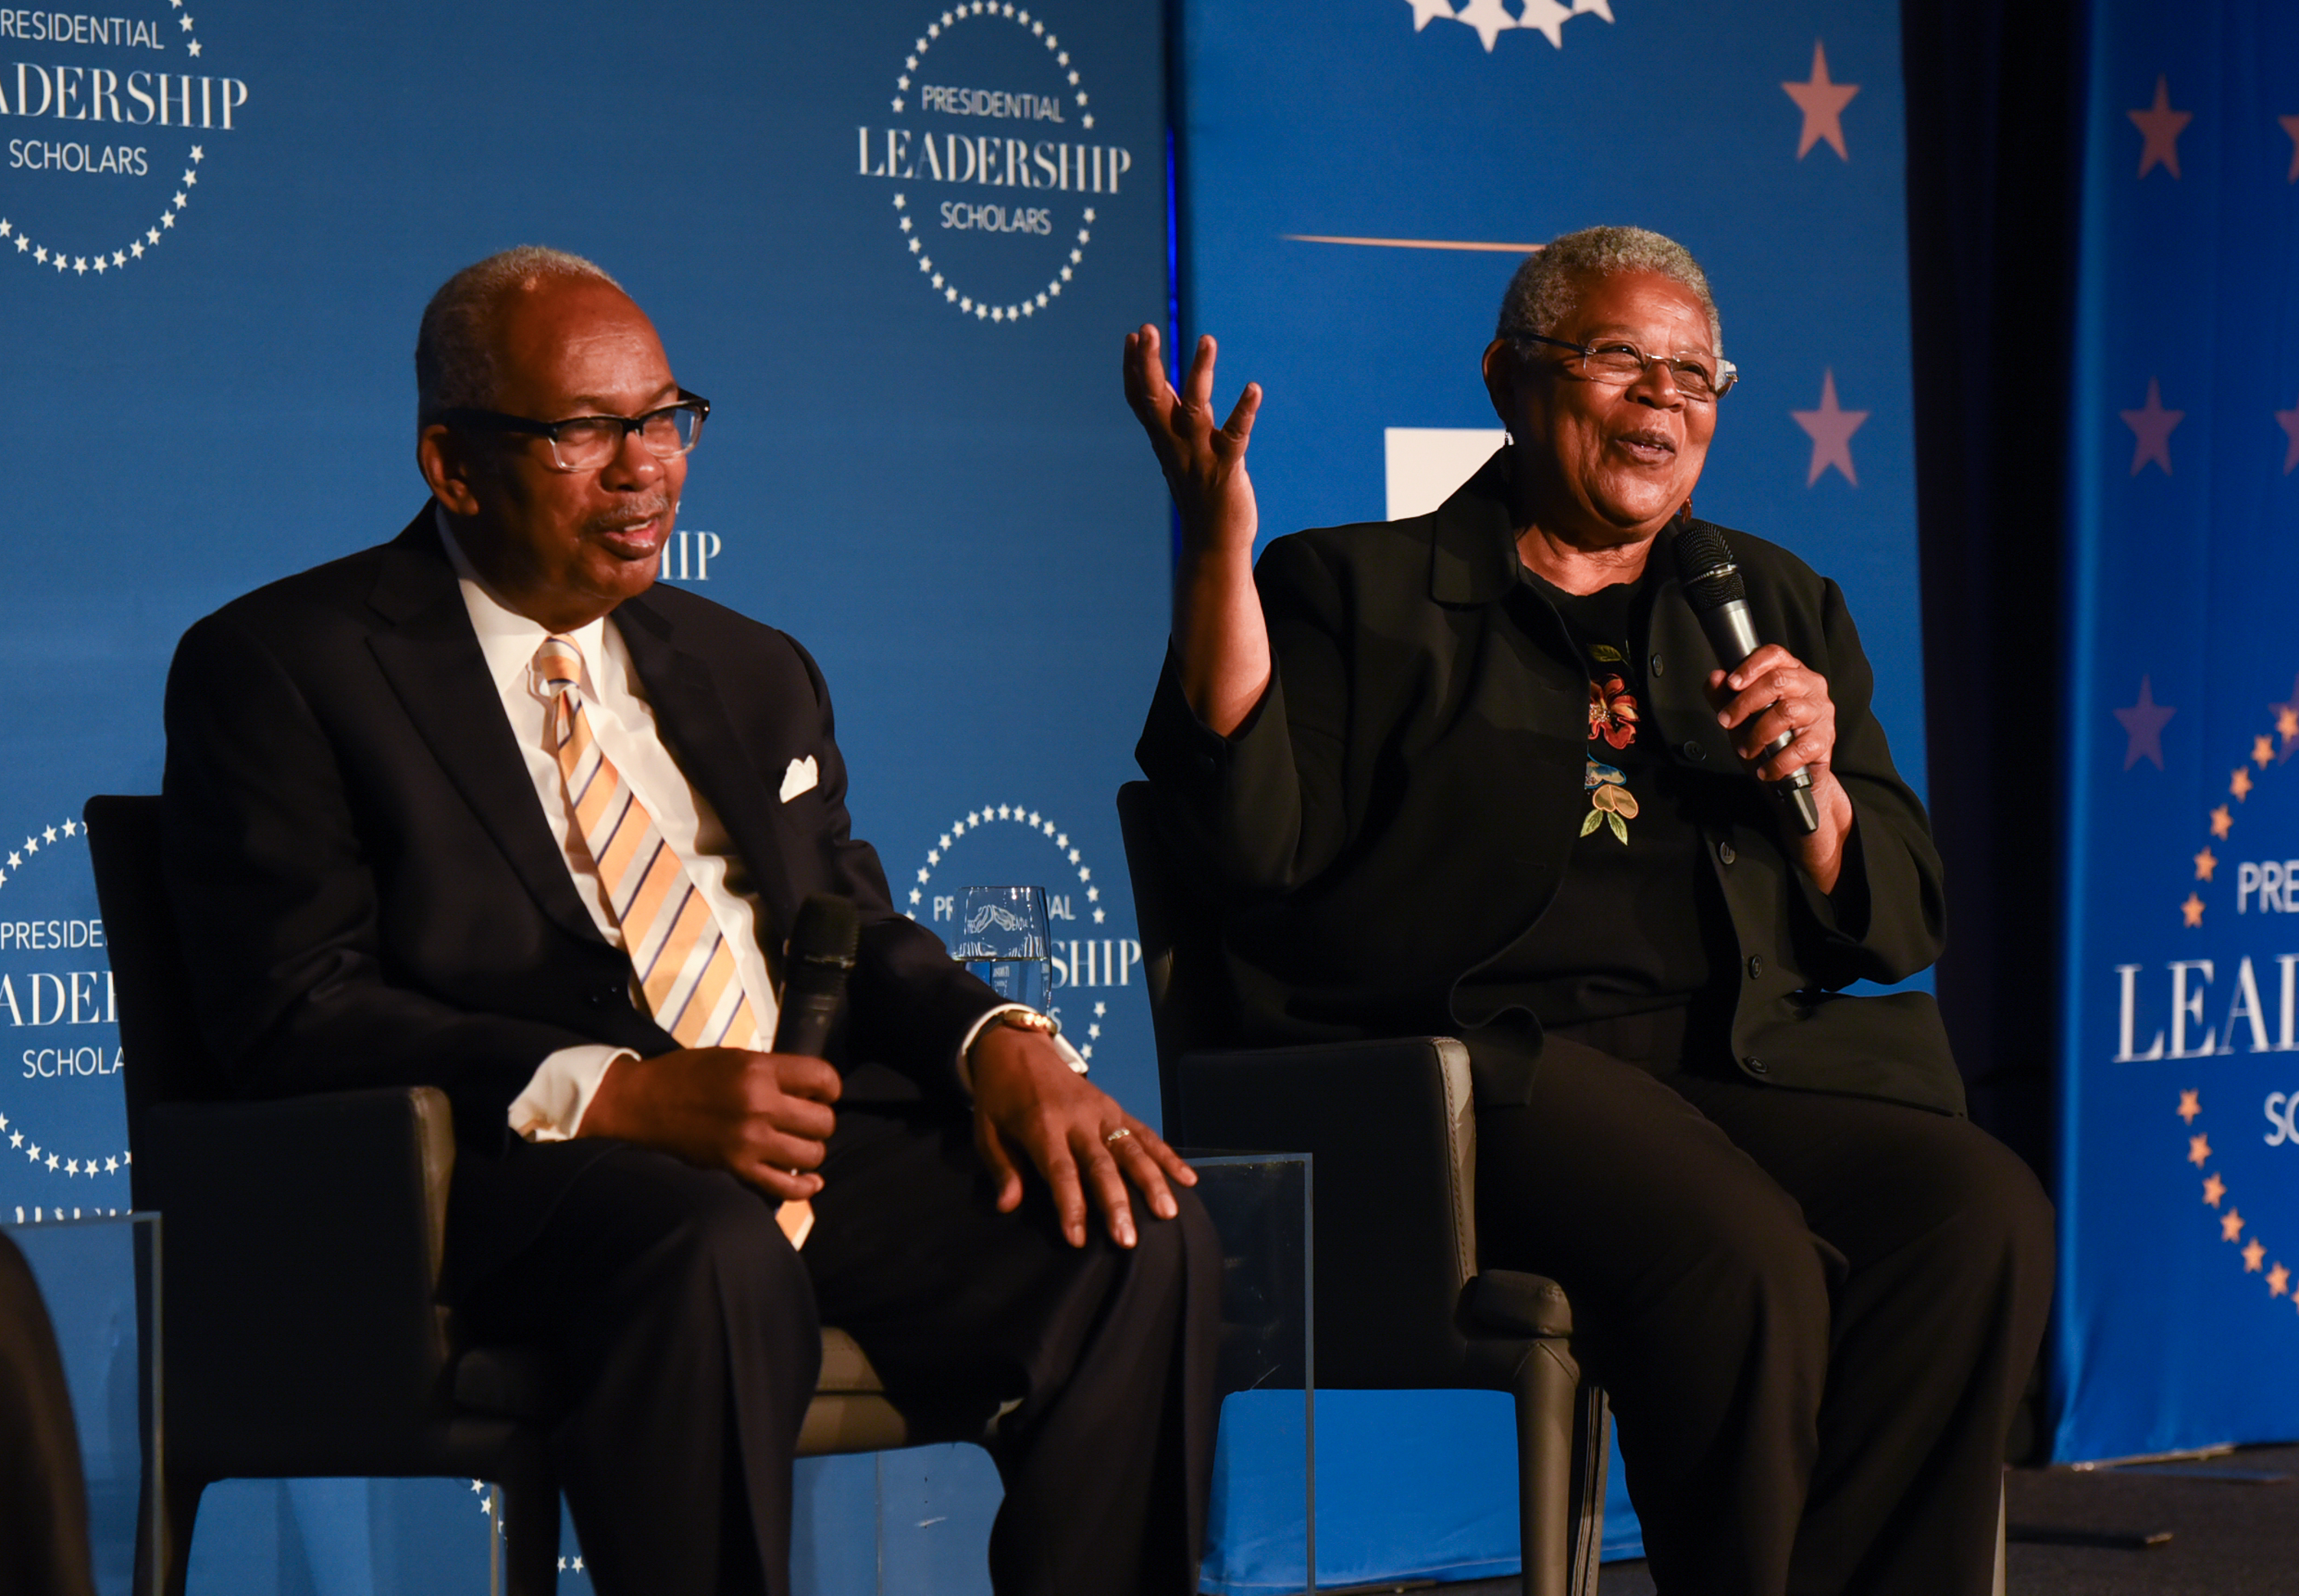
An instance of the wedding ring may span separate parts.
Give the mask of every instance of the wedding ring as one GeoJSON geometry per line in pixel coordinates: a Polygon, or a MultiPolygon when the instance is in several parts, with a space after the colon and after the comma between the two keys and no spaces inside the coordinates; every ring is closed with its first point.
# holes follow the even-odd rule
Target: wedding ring
{"type": "Polygon", "coordinates": [[[1129,1128],[1122,1126],[1107,1134],[1104,1138],[1106,1145],[1114,1145],[1119,1141],[1131,1137],[1133,1133],[1129,1128]]]}

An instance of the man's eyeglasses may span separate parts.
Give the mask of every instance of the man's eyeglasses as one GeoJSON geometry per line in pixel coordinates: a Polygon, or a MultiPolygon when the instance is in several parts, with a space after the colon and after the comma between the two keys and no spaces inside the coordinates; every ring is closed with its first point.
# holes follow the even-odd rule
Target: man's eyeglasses
{"type": "Polygon", "coordinates": [[[1573,364],[1584,378],[1623,387],[1640,378],[1653,363],[1665,368],[1679,393],[1689,401],[1711,402],[1733,387],[1739,374],[1731,361],[1717,359],[1713,369],[1697,359],[1648,354],[1633,343],[1617,340],[1598,344],[1584,344],[1543,335],[1517,334],[1509,340],[1520,347],[1528,343],[1550,345],[1572,351],[1581,358],[1573,364]]]}
{"type": "Polygon", "coordinates": [[[552,422],[480,409],[453,408],[437,413],[440,422],[459,429],[543,436],[550,442],[553,467],[568,474],[601,468],[618,453],[627,436],[635,432],[650,452],[662,459],[685,455],[695,446],[710,408],[710,401],[681,389],[676,402],[634,418],[599,415],[585,416],[552,422]]]}

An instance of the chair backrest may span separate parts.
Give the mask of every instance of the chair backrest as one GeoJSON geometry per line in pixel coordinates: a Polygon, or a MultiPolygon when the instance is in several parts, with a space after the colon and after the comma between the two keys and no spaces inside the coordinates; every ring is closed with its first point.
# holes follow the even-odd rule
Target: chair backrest
{"type": "Polygon", "coordinates": [[[1220,944],[1216,913],[1192,887],[1161,829],[1152,790],[1146,781],[1125,783],[1116,794],[1122,839],[1128,863],[1159,1066],[1164,1133],[1170,1141],[1186,1141],[1189,1133],[1181,1121],[1177,1064],[1184,1052],[1236,1044],[1236,1006],[1220,944]]]}
{"type": "Polygon", "coordinates": [[[118,1003],[121,1039],[121,1065],[132,1138],[145,1110],[162,1103],[220,1100],[228,1096],[220,1070],[198,1033],[194,1018],[194,989],[165,884],[161,799],[154,796],[99,796],[89,798],[83,812],[118,1003]]]}

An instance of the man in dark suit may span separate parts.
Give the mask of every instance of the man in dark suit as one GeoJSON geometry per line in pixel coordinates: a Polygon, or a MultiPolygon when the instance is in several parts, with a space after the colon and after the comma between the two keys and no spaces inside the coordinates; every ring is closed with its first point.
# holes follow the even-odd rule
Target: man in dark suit
{"type": "Polygon", "coordinates": [[[596,266],[527,248],[467,268],[434,296],[418,341],[419,462],[434,497],[397,539],[249,594],[190,629],[170,676],[165,806],[170,876],[211,1043],[240,1090],[256,1096],[430,1083],[451,1097],[460,1149],[450,1204],[449,1290],[475,1336],[553,1344],[574,1393],[555,1455],[596,1584],[610,1593],[786,1592],[792,1450],[817,1374],[819,1323],[848,1329],[901,1402],[976,1414],[1008,1487],[990,1555],[1001,1593],[1193,1590],[1210,1451],[1211,1238],[1184,1164],[1084,1076],[1040,1017],[1003,1004],[893,906],[874,850],[851,836],[827,692],[811,657],[789,636],[654,581],[707,403],[678,388],[651,322],[596,266]],[[802,898],[822,891],[851,897],[863,922],[846,1011],[821,1060],[769,1052],[783,945],[802,898]]]}

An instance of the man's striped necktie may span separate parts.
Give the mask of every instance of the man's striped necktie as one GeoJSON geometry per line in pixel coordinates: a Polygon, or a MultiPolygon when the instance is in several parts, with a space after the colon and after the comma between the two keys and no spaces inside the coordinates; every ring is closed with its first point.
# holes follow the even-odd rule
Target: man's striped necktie
{"type": "MultiPolygon", "coordinates": [[[[739,978],[732,950],[681,859],[661,836],[653,817],[596,742],[590,725],[581,686],[583,657],[572,640],[554,634],[538,647],[534,664],[543,688],[553,699],[552,744],[583,845],[591,856],[650,1013],[682,1048],[724,1046],[763,1051],[767,1046],[739,978]]],[[[799,1200],[784,1203],[776,1217],[794,1246],[801,1245],[813,1221],[810,1203],[799,1200]]]]}

